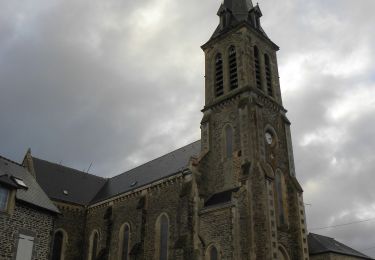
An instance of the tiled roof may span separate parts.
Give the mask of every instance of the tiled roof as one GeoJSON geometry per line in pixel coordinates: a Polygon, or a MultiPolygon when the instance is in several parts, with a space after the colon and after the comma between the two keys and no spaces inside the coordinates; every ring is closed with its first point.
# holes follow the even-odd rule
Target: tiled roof
{"type": "Polygon", "coordinates": [[[5,175],[12,177],[15,177],[22,180],[25,184],[27,188],[25,189],[17,189],[16,198],[17,200],[22,201],[27,203],[47,210],[54,213],[59,213],[59,211],[39,185],[35,179],[25,168],[18,164],[3,157],[0,157],[0,175],[4,176],[5,175]]]}
{"type": "Polygon", "coordinates": [[[350,256],[354,256],[359,258],[360,259],[369,259],[367,260],[373,259],[339,242],[332,238],[316,234],[311,233],[308,236],[309,255],[314,255],[326,253],[335,253],[350,256]]]}

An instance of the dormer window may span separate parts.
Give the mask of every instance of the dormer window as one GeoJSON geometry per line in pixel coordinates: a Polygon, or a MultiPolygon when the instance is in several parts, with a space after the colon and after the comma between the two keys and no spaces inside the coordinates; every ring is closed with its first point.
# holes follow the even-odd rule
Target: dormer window
{"type": "Polygon", "coordinates": [[[2,186],[0,186],[0,212],[4,212],[7,211],[8,207],[9,196],[10,194],[10,190],[2,186]]]}
{"type": "Polygon", "coordinates": [[[238,86],[238,80],[237,65],[236,54],[236,50],[234,46],[231,46],[229,49],[229,55],[228,59],[229,63],[229,70],[230,88],[231,90],[236,89],[238,86]]]}
{"type": "Polygon", "coordinates": [[[19,186],[25,189],[26,189],[28,188],[24,181],[23,180],[19,178],[13,177],[13,179],[17,184],[19,186]]]}
{"type": "Polygon", "coordinates": [[[224,94],[223,81],[223,63],[222,56],[220,53],[216,55],[215,62],[215,93],[216,97],[218,97],[224,94]]]}

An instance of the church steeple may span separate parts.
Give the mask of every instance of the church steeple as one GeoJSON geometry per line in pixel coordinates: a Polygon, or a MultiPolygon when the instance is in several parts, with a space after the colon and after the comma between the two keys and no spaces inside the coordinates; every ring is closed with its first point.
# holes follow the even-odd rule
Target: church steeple
{"type": "Polygon", "coordinates": [[[262,13],[258,5],[253,5],[251,0],[224,0],[218,12],[220,23],[212,37],[202,48],[205,53],[205,105],[202,111],[204,115],[201,122],[201,143],[202,151],[197,172],[197,185],[202,201],[208,201],[219,196],[236,193],[232,218],[235,223],[233,230],[234,238],[230,251],[231,255],[222,259],[257,259],[268,260],[289,259],[308,260],[308,250],[302,192],[295,175],[290,129],[290,123],[286,116],[286,111],[282,103],[277,61],[278,46],[269,39],[261,27],[260,20],[262,13]]]}
{"type": "Polygon", "coordinates": [[[220,17],[220,21],[219,25],[212,36],[211,39],[215,38],[241,23],[245,23],[249,25],[259,31],[265,36],[267,37],[260,25],[260,18],[262,14],[258,4],[254,6],[251,0],[224,0],[216,14],[220,17]]]}

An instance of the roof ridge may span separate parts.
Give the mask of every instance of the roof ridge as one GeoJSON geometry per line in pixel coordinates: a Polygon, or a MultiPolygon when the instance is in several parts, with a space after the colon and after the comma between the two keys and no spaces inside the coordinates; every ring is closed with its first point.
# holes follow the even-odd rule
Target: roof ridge
{"type": "Polygon", "coordinates": [[[10,159],[0,155],[0,158],[10,162],[19,166],[23,167],[22,164],[19,163],[10,159]]]}
{"type": "Polygon", "coordinates": [[[71,170],[78,172],[74,174],[91,175],[89,176],[94,177],[105,180],[108,180],[108,178],[106,178],[93,174],[86,172],[84,172],[80,170],[64,165],[53,162],[48,161],[44,159],[39,158],[34,156],[31,157],[34,159],[35,159],[55,165],[59,167],[65,168],[71,170]]]}
{"type": "Polygon", "coordinates": [[[181,150],[186,147],[194,144],[201,141],[200,139],[193,142],[176,149],[169,152],[165,154],[148,161],[137,166],[119,174],[112,177],[109,179],[113,179],[129,172],[141,167],[159,159],[160,159],[169,155],[180,150],[181,150]]]}

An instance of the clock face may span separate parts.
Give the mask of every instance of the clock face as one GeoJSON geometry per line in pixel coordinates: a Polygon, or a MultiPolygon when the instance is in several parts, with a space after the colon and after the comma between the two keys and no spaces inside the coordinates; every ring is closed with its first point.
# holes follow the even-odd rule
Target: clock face
{"type": "Polygon", "coordinates": [[[274,140],[273,135],[273,134],[269,132],[266,132],[265,135],[266,142],[270,145],[273,143],[273,138],[274,140]]]}

